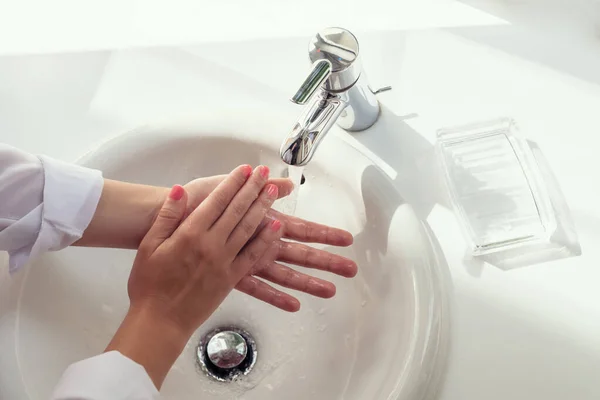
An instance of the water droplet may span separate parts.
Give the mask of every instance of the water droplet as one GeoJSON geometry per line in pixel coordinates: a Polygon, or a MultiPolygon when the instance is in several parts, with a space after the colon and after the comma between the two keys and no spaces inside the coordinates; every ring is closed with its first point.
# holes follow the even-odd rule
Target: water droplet
{"type": "Polygon", "coordinates": [[[327,329],[327,325],[321,325],[316,329],[320,332],[325,332],[327,329]]]}
{"type": "Polygon", "coordinates": [[[326,308],[322,308],[318,311],[318,315],[323,315],[326,311],[327,309],[326,308]]]}
{"type": "Polygon", "coordinates": [[[273,391],[274,389],[273,385],[269,384],[266,384],[265,387],[267,389],[270,391],[273,391]]]}
{"type": "Polygon", "coordinates": [[[361,307],[365,307],[367,304],[368,303],[367,300],[363,300],[361,303],[361,307]]]}
{"type": "Polygon", "coordinates": [[[112,314],[113,312],[113,308],[107,305],[108,304],[103,304],[102,307],[103,312],[107,313],[108,314],[112,314]]]}

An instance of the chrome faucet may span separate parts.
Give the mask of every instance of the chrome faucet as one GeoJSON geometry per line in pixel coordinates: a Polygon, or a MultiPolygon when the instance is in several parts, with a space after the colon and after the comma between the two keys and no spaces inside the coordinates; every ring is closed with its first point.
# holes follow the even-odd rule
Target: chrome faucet
{"type": "Polygon", "coordinates": [[[289,165],[299,166],[306,165],[312,158],[315,151],[334,123],[348,131],[359,131],[371,127],[379,117],[380,109],[375,94],[392,88],[386,87],[374,92],[370,89],[360,63],[358,41],[352,33],[342,28],[326,28],[318,33],[309,43],[309,57],[313,65],[310,73],[291,101],[297,104],[306,105],[292,130],[284,140],[280,152],[282,160],[289,165]]]}

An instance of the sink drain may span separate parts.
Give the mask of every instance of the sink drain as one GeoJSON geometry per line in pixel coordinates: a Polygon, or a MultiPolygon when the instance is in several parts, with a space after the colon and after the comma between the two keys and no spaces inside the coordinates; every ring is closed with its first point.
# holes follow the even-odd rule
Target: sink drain
{"type": "Polygon", "coordinates": [[[248,332],[238,328],[232,327],[218,328],[208,333],[202,337],[197,348],[197,361],[202,371],[210,377],[221,382],[227,382],[232,381],[240,376],[248,374],[255,365],[257,356],[256,342],[248,332]]]}

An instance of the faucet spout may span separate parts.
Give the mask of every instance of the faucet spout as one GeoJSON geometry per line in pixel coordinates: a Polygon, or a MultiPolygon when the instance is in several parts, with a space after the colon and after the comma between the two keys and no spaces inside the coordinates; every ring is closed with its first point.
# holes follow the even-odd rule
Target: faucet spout
{"type": "Polygon", "coordinates": [[[346,131],[360,131],[368,128],[376,122],[379,116],[380,106],[369,86],[359,61],[358,42],[353,34],[343,28],[326,28],[317,34],[309,43],[309,56],[313,64],[311,72],[292,99],[294,103],[304,105],[305,109],[290,132],[286,137],[281,147],[280,156],[285,163],[295,166],[304,166],[310,161],[319,145],[335,122],[346,131]]]}
{"type": "Polygon", "coordinates": [[[281,147],[280,154],[283,161],[289,165],[298,166],[304,166],[311,160],[316,150],[321,142],[347,105],[343,98],[343,94],[332,94],[322,89],[308,104],[291,131],[285,138],[281,147]]]}

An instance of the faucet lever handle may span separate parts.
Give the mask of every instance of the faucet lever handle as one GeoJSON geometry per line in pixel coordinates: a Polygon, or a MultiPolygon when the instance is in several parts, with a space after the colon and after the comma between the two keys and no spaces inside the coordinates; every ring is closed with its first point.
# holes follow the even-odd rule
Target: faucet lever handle
{"type": "Polygon", "coordinates": [[[324,84],[331,74],[332,70],[332,65],[330,61],[325,59],[321,59],[314,62],[310,73],[291,100],[294,103],[302,105],[308,101],[322,84],[324,84]]]}

